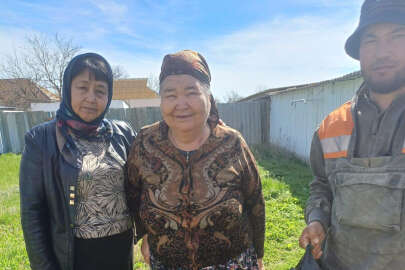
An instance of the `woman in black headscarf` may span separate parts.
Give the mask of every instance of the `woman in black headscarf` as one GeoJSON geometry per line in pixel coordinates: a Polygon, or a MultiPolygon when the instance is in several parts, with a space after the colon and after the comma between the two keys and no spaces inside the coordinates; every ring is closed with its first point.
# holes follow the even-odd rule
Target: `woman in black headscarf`
{"type": "Polygon", "coordinates": [[[62,100],[55,120],[36,126],[25,135],[25,148],[22,156],[20,172],[21,219],[27,251],[32,269],[78,270],[105,269],[125,270],[132,269],[132,249],[133,237],[132,224],[124,195],[125,164],[130,145],[136,135],[125,122],[111,121],[104,118],[111,102],[113,79],[111,68],[107,61],[99,54],[87,53],[74,57],[64,71],[62,100]]]}

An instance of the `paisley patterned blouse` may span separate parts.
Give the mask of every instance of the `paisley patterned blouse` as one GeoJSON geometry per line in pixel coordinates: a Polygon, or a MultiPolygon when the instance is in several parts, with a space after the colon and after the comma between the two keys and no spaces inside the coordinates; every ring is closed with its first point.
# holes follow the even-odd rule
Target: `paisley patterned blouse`
{"type": "Polygon", "coordinates": [[[186,269],[196,269],[226,263],[229,259],[237,257],[252,245],[259,259],[263,257],[265,222],[265,212],[260,179],[254,158],[240,133],[228,127],[212,125],[210,135],[203,145],[188,158],[172,144],[168,137],[168,125],[162,121],[142,129],[135,140],[128,159],[128,170],[129,182],[127,187],[128,205],[135,219],[138,240],[147,233],[151,254],[167,267],[180,267],[186,269]]]}

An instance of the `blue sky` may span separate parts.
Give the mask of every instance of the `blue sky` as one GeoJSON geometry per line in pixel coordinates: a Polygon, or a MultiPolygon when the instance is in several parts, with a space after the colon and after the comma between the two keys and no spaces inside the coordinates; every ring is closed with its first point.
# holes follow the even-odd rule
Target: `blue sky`
{"type": "Polygon", "coordinates": [[[24,46],[24,38],[27,34],[36,33],[52,36],[56,33],[72,39],[74,43],[81,46],[83,52],[92,51],[104,55],[111,64],[122,66],[131,77],[141,77],[158,76],[162,59],[165,54],[184,49],[192,49],[200,52],[206,57],[212,73],[212,90],[215,96],[221,98],[232,90],[244,97],[264,89],[325,80],[340,76],[359,69],[359,64],[344,53],[343,47],[346,39],[357,26],[362,0],[279,0],[259,1],[219,0],[215,1],[171,0],[166,1],[154,0],[143,0],[121,1],[113,0],[27,1],[3,1],[0,5],[0,51],[4,54],[12,52],[14,47],[24,46]]]}

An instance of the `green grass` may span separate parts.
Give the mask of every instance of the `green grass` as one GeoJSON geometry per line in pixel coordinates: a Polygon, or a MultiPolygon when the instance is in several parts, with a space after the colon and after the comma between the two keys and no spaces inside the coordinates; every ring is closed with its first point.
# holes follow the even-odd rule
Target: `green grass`
{"type": "Polygon", "coordinates": [[[265,254],[264,261],[267,269],[282,270],[289,269],[297,264],[304,252],[298,245],[298,239],[305,225],[304,218],[304,209],[309,191],[309,183],[312,179],[312,175],[308,166],[296,159],[287,157],[279,153],[270,150],[263,147],[252,149],[258,162],[260,174],[262,179],[263,195],[266,202],[266,225],[265,254]]]}
{"type": "MultiPolygon", "coordinates": [[[[256,147],[253,151],[257,159],[262,180],[263,192],[266,203],[266,218],[265,263],[266,269],[275,270],[285,270],[296,265],[303,252],[298,246],[298,238],[304,226],[303,208],[308,195],[308,184],[311,179],[311,173],[308,167],[299,161],[281,155],[264,147],[256,147]]],[[[12,154],[0,155],[0,270],[30,269],[25,249],[21,228],[19,212],[18,172],[20,156],[12,154]]],[[[135,262],[134,269],[147,269],[142,262],[142,257],[139,250],[139,246],[135,246],[135,262]]]]}
{"type": "Polygon", "coordinates": [[[0,155],[0,236],[0,269],[8,270],[21,269],[29,269],[29,266],[25,250],[21,227],[19,212],[19,203],[18,174],[20,156],[12,154],[0,155]]]}

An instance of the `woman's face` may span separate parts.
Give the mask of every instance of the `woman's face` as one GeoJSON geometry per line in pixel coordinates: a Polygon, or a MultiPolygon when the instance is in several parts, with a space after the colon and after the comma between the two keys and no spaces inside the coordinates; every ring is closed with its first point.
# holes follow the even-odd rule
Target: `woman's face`
{"type": "Polygon", "coordinates": [[[83,120],[87,122],[91,122],[101,115],[104,111],[107,105],[108,101],[108,86],[107,82],[103,81],[96,81],[95,76],[86,69],[81,73],[74,77],[71,84],[71,103],[73,111],[83,120]]]}
{"type": "Polygon", "coordinates": [[[207,90],[204,89],[200,81],[189,75],[170,75],[165,78],[161,85],[161,107],[160,105],[162,116],[169,127],[175,131],[187,132],[188,131],[199,130],[205,125],[211,108],[210,98],[207,90]]]}

